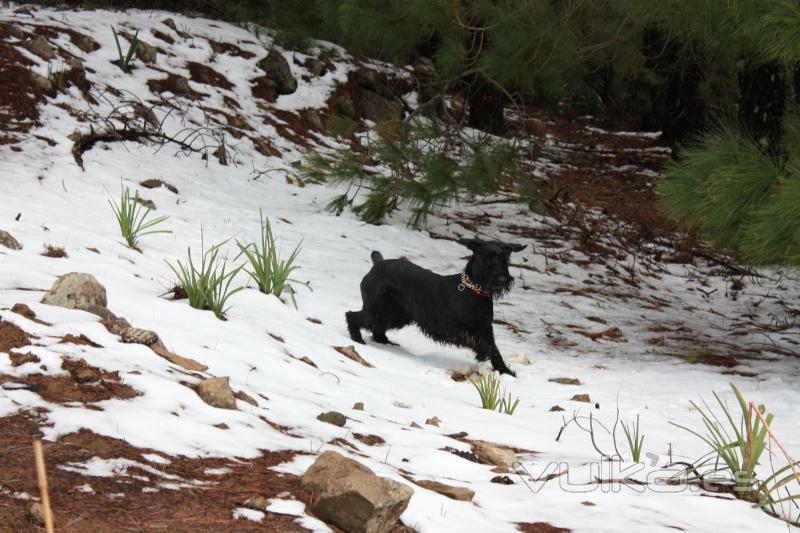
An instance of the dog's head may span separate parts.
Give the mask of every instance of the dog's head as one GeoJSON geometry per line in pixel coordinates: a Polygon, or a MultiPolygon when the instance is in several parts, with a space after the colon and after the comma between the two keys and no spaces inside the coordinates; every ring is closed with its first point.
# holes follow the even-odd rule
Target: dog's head
{"type": "Polygon", "coordinates": [[[514,280],[509,273],[510,254],[524,249],[525,245],[511,244],[495,241],[484,241],[477,239],[463,239],[458,239],[458,243],[470,249],[473,253],[465,270],[468,276],[476,283],[493,299],[497,299],[510,290],[514,280]]]}

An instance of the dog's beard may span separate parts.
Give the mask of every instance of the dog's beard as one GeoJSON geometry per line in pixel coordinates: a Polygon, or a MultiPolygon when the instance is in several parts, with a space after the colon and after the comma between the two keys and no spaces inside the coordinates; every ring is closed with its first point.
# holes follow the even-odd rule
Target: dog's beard
{"type": "Polygon", "coordinates": [[[511,289],[514,282],[511,278],[507,283],[493,282],[483,289],[492,300],[496,301],[500,299],[508,293],[511,289]]]}

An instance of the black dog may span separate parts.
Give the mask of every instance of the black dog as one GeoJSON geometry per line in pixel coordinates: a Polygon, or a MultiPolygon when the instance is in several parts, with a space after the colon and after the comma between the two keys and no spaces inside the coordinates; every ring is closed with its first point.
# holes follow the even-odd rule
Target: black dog
{"type": "Polygon", "coordinates": [[[404,259],[385,260],[378,251],[371,252],[373,267],[361,281],[362,310],[345,314],[350,337],[358,343],[364,343],[360,329],[370,330],[374,341],[384,344],[390,343],[386,336],[386,330],[397,329],[415,323],[425,335],[438,342],[471,348],[479,361],[491,360],[493,368],[501,373],[515,375],[506,365],[495,343],[493,333],[493,301],[508,292],[514,282],[508,271],[511,252],[521,251],[526,246],[471,239],[460,239],[456,241],[474,252],[463,273],[445,276],[434,273],[404,259]]]}

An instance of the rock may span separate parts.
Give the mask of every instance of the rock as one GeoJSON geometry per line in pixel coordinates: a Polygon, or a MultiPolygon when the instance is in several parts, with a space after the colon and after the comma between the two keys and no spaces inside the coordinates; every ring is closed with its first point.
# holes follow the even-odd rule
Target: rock
{"type": "Polygon", "coordinates": [[[41,303],[72,309],[84,309],[89,306],[96,306],[107,307],[106,289],[93,275],[85,273],[69,273],[59,277],[48,292],[43,296],[41,303]]]}
{"type": "Polygon", "coordinates": [[[346,418],[343,414],[336,411],[329,411],[320,414],[316,418],[321,421],[334,425],[342,427],[346,424],[346,418]]]}
{"type": "Polygon", "coordinates": [[[55,95],[55,87],[51,80],[34,72],[31,75],[31,76],[36,86],[40,88],[42,92],[50,96],[55,95]]]}
{"type": "Polygon", "coordinates": [[[381,437],[377,435],[369,434],[353,433],[353,437],[357,440],[363,443],[368,446],[373,446],[378,445],[385,444],[385,440],[381,437]]]}
{"type": "Polygon", "coordinates": [[[403,114],[402,106],[397,101],[389,99],[379,94],[369,90],[362,90],[361,97],[361,108],[364,118],[376,122],[402,118],[403,114]]]}
{"type": "Polygon", "coordinates": [[[349,346],[338,347],[334,347],[335,350],[344,355],[350,359],[370,368],[374,368],[374,366],[362,358],[355,349],[353,345],[347,345],[349,346]]]}
{"type": "Polygon", "coordinates": [[[212,377],[204,379],[198,386],[197,391],[198,395],[208,404],[215,407],[226,409],[236,409],[236,403],[235,398],[229,384],[229,377],[212,377]]]}
{"type": "Polygon", "coordinates": [[[357,402],[353,405],[352,409],[362,411],[364,411],[364,407],[365,407],[363,402],[357,402]]]}
{"type": "Polygon", "coordinates": [[[354,119],[358,118],[354,102],[349,93],[343,92],[336,97],[334,104],[335,111],[343,116],[354,119]]]}
{"type": "Polygon", "coordinates": [[[431,490],[452,499],[462,501],[472,501],[475,493],[470,489],[462,487],[457,487],[431,480],[420,480],[415,482],[415,483],[426,489],[431,490]]]}
{"type": "Polygon", "coordinates": [[[27,48],[34,54],[46,60],[51,61],[57,58],[56,50],[53,48],[45,37],[41,35],[37,35],[27,43],[27,48]]]}
{"type": "Polygon", "coordinates": [[[40,525],[45,525],[45,513],[43,505],[39,502],[34,502],[29,506],[28,511],[28,516],[31,522],[40,525]]]}
{"type": "Polygon", "coordinates": [[[260,495],[256,495],[249,498],[242,502],[243,506],[248,508],[257,510],[264,511],[269,504],[269,500],[265,497],[260,495]]]}
{"type": "Polygon", "coordinates": [[[313,109],[309,109],[304,112],[304,115],[309,124],[315,129],[319,131],[325,131],[325,126],[320,115],[318,111],[313,109]]]}
{"type": "Polygon", "coordinates": [[[558,405],[554,405],[548,410],[551,412],[559,412],[564,411],[564,409],[558,405]]]}
{"type": "Polygon", "coordinates": [[[560,377],[562,378],[551,378],[547,381],[554,383],[565,385],[581,385],[581,381],[576,378],[566,378],[560,377]]]}
{"type": "Polygon", "coordinates": [[[437,416],[433,416],[435,417],[428,418],[424,424],[431,425],[438,427],[440,426],[441,421],[437,416]]]}
{"type": "Polygon", "coordinates": [[[275,83],[278,94],[291,94],[295,92],[297,88],[297,81],[293,76],[291,72],[291,67],[282,54],[277,49],[272,49],[265,58],[258,61],[257,66],[266,72],[268,78],[275,83]]]}
{"type": "Polygon", "coordinates": [[[513,451],[506,447],[500,445],[485,441],[478,440],[473,442],[473,453],[477,456],[480,461],[497,466],[510,468],[519,463],[519,459],[513,451]]]}
{"type": "MultiPolygon", "coordinates": [[[[96,305],[88,305],[83,310],[93,314],[101,318],[101,322],[112,322],[117,323],[120,321],[124,322],[126,327],[130,327],[130,326],[125,319],[117,317],[115,314],[108,309],[102,306],[96,305]]],[[[108,330],[110,326],[106,326],[108,330]]]]}
{"type": "Polygon", "coordinates": [[[18,303],[12,306],[11,311],[24,317],[31,320],[37,317],[34,311],[29,308],[26,304],[18,303]]]}
{"type": "Polygon", "coordinates": [[[591,403],[590,395],[586,394],[576,394],[570,399],[573,401],[588,403],[591,403]]]}
{"type": "Polygon", "coordinates": [[[102,378],[99,371],[93,368],[89,367],[84,367],[75,371],[72,376],[75,381],[79,383],[88,383],[98,381],[102,378]]]}
{"type": "Polygon", "coordinates": [[[515,483],[507,476],[494,476],[490,481],[490,482],[499,484],[508,485],[512,485],[515,483]]]}
{"type": "Polygon", "coordinates": [[[18,241],[10,234],[6,231],[0,229],[0,245],[13,250],[20,250],[23,248],[18,241]]]}
{"type": "Polygon", "coordinates": [[[163,24],[171,29],[176,32],[178,31],[175,23],[173,19],[169,17],[162,20],[163,24]]]}
{"type": "Polygon", "coordinates": [[[157,49],[153,46],[139,39],[135,54],[136,58],[144,62],[145,63],[152,64],[156,63],[157,57],[157,49]]]}
{"type": "Polygon", "coordinates": [[[234,397],[238,400],[245,402],[253,406],[258,407],[258,404],[256,400],[243,391],[238,391],[234,393],[234,397]]]}
{"type": "Polygon", "coordinates": [[[415,428],[421,429],[422,427],[414,421],[412,421],[410,425],[410,427],[415,428]]]}
{"type": "Polygon", "coordinates": [[[301,361],[315,368],[318,368],[314,361],[312,360],[307,356],[304,356],[300,358],[301,361]]]}
{"type": "Polygon", "coordinates": [[[399,517],[407,507],[413,492],[409,487],[387,478],[379,477],[367,467],[334,451],[326,451],[318,457],[302,477],[301,487],[312,491],[313,495],[310,508],[314,515],[324,521],[349,532],[364,533],[381,533],[390,531],[395,525],[399,517]]]}
{"type": "Polygon", "coordinates": [[[317,77],[321,76],[327,73],[327,67],[324,62],[316,58],[310,57],[304,61],[303,66],[313,75],[317,77]]]}

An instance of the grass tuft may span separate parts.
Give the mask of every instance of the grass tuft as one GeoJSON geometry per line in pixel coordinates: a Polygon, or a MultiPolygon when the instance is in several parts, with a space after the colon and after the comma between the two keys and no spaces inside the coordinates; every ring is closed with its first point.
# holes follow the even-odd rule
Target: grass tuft
{"type": "Polygon", "coordinates": [[[514,400],[511,394],[505,395],[505,390],[501,395],[501,380],[492,372],[484,375],[480,375],[477,379],[471,379],[470,381],[476,389],[481,400],[482,408],[500,412],[509,415],[513,415],[520,402],[519,398],[514,400]]]}
{"type": "Polygon", "coordinates": [[[122,190],[119,203],[108,200],[116,218],[123,238],[128,247],[139,251],[138,245],[140,238],[146,235],[171,233],[170,230],[153,229],[168,219],[166,215],[147,220],[151,209],[143,205],[139,196],[138,191],[131,195],[130,191],[126,186],[122,190]]]}

